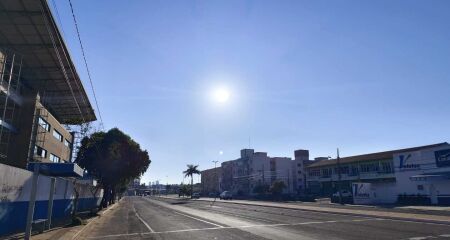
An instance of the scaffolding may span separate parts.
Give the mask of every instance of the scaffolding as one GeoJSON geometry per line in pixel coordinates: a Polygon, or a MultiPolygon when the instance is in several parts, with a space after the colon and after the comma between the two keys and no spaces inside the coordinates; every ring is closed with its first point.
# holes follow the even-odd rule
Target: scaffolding
{"type": "Polygon", "coordinates": [[[4,49],[0,49],[0,159],[6,159],[8,155],[9,143],[12,134],[18,131],[17,130],[14,122],[17,117],[17,110],[19,102],[19,97],[21,89],[22,56],[16,53],[4,49]]]}

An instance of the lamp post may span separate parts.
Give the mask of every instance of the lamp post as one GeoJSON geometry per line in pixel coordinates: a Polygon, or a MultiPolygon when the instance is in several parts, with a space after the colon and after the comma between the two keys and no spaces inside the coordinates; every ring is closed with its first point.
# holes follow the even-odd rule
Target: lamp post
{"type": "Polygon", "coordinates": [[[339,148],[337,148],[337,160],[338,176],[338,186],[339,202],[341,204],[343,204],[342,198],[341,183],[341,170],[340,161],[339,152],[339,148]]]}
{"type": "MultiPolygon", "coordinates": [[[[218,188],[219,184],[217,172],[217,164],[219,161],[217,160],[215,160],[211,162],[214,162],[214,167],[215,165],[214,169],[215,169],[214,173],[215,171],[214,176],[215,174],[214,178],[215,178],[214,182],[216,182],[217,179],[217,187],[214,187],[217,189],[215,189],[218,193],[220,190],[218,188]]],[[[215,198],[214,199],[215,202],[217,195],[218,194],[214,194],[215,198]]]]}

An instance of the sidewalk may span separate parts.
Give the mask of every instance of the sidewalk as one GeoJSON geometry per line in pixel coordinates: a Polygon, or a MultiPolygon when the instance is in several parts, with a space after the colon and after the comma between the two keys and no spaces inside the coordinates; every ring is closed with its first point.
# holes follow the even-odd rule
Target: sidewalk
{"type": "MultiPolygon", "coordinates": [[[[428,212],[426,214],[422,213],[416,213],[412,211],[409,211],[405,208],[404,212],[392,211],[386,211],[389,209],[378,209],[374,210],[370,209],[354,208],[346,206],[341,207],[339,205],[331,207],[320,205],[314,205],[310,203],[305,204],[301,203],[279,202],[258,201],[244,200],[222,200],[216,199],[216,202],[235,204],[239,204],[257,206],[282,208],[299,210],[321,212],[341,214],[349,215],[368,216],[372,217],[411,221],[424,222],[436,223],[450,225],[450,216],[444,215],[432,214],[428,212]]],[[[206,201],[211,202],[215,200],[212,198],[202,198],[192,201],[206,201]]],[[[179,199],[181,198],[170,196],[161,196],[161,198],[179,199]]]]}
{"type": "MultiPolygon", "coordinates": [[[[91,224],[98,220],[100,217],[114,209],[115,209],[120,201],[119,201],[106,209],[99,211],[97,216],[87,219],[85,218],[86,224],[77,226],[69,226],[59,227],[53,228],[42,233],[33,235],[31,237],[32,240],[72,240],[77,239],[81,232],[82,232],[91,224]]],[[[24,233],[20,233],[22,234],[18,234],[8,237],[3,238],[6,240],[10,240],[23,239],[24,237],[24,233]]]]}

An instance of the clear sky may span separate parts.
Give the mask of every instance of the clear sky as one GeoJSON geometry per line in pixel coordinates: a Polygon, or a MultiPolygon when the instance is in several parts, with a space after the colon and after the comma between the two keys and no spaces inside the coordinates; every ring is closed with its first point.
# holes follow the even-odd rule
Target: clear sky
{"type": "MultiPolygon", "coordinates": [[[[413,1],[360,1],[174,1],[112,1],[72,0],[106,128],[118,127],[130,135],[149,151],[152,163],[142,180],[147,183],[159,179],[163,182],[180,183],[186,164],[199,164],[201,169],[213,167],[212,159],[221,161],[238,158],[240,149],[249,147],[268,152],[270,156],[292,156],[295,149],[309,149],[311,158],[321,156],[334,156],[338,146],[343,156],[437,143],[450,140],[450,43],[450,1],[413,1]],[[211,98],[211,92],[219,88],[229,89],[229,101],[220,103],[211,98]]],[[[68,4],[66,0],[56,0],[65,38],[86,88],[91,94],[68,4]]]]}

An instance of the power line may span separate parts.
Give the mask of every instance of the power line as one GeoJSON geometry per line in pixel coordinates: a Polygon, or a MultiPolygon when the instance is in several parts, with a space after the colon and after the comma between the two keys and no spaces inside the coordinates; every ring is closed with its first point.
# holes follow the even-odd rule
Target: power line
{"type": "Polygon", "coordinates": [[[78,38],[82,53],[83,58],[88,76],[91,88],[93,93],[94,99],[98,113],[100,120],[100,125],[103,130],[104,128],[104,126],[100,110],[97,99],[93,83],[92,81],[90,71],[87,62],[83,45],[82,43],[80,34],[73,7],[71,0],[68,0],[70,5],[72,15],[77,33],[78,38]]]}
{"type": "Polygon", "coordinates": [[[62,31],[64,36],[66,36],[64,30],[62,26],[62,21],[61,21],[57,6],[55,2],[55,0],[52,0],[52,4],[54,9],[55,9],[56,14],[59,24],[60,28],[62,31]]]}

